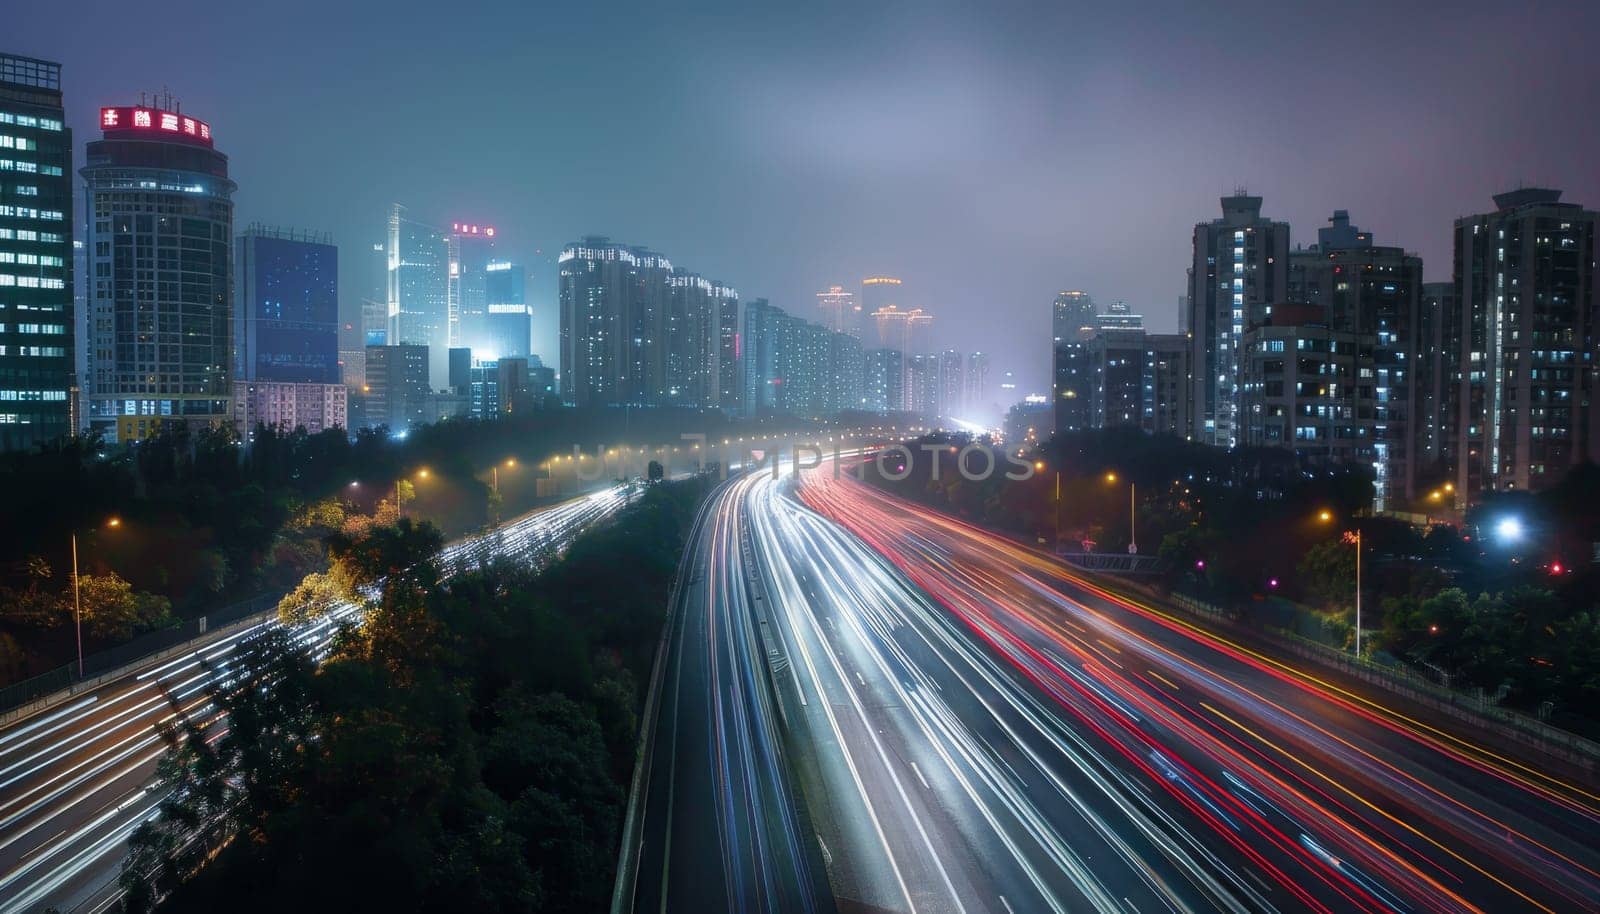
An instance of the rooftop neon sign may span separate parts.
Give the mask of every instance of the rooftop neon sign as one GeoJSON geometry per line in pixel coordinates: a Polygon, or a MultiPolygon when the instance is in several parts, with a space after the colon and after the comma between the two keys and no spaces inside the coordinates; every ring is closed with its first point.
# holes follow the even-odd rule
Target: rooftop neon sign
{"type": "Polygon", "coordinates": [[[481,226],[476,224],[458,223],[452,223],[452,229],[454,233],[466,235],[483,235],[491,238],[495,236],[495,228],[487,226],[481,226]]]}
{"type": "Polygon", "coordinates": [[[142,106],[100,108],[100,126],[107,131],[133,130],[142,131],[147,130],[159,134],[171,134],[177,137],[196,141],[208,146],[212,145],[211,127],[207,123],[180,113],[142,106]]]}

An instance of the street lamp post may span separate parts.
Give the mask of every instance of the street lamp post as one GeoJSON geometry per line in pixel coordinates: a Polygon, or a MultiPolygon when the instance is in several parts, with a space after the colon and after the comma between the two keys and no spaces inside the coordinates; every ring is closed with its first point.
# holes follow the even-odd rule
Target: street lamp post
{"type": "MultiPolygon", "coordinates": [[[[78,549],[75,529],[70,535],[72,564],[73,568],[72,574],[76,636],[78,661],[78,679],[83,677],[85,668],[83,648],[81,602],[81,588],[79,578],[78,549]]],[[[106,522],[106,526],[115,528],[120,525],[120,518],[113,517],[106,522]]]]}
{"type": "Polygon", "coordinates": [[[1361,569],[1362,547],[1361,533],[1358,528],[1353,535],[1353,541],[1356,552],[1356,582],[1355,605],[1355,653],[1357,658],[1361,658],[1361,630],[1362,598],[1361,569]]]}

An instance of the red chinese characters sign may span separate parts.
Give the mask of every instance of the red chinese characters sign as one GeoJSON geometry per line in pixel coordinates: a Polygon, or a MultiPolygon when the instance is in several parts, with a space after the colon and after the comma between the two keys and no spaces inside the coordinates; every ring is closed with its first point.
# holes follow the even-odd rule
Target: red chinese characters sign
{"type": "Polygon", "coordinates": [[[147,130],[159,134],[169,134],[212,146],[211,128],[209,124],[179,113],[152,108],[136,107],[103,107],[100,111],[100,125],[106,131],[129,130],[147,130]]]}

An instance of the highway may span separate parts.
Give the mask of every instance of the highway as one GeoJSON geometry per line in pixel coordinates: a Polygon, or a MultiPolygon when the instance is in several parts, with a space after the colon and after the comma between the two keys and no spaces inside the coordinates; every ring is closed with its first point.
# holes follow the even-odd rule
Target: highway
{"type": "MultiPolygon", "coordinates": [[[[773,547],[824,573],[797,576],[784,603],[806,668],[820,671],[803,689],[833,690],[841,749],[882,769],[887,783],[866,784],[879,822],[928,816],[884,840],[858,842],[862,852],[970,873],[973,886],[877,906],[892,910],[1121,911],[1543,911],[1552,914],[1600,909],[1600,799],[1594,786],[1501,754],[1385,693],[1296,669],[1151,606],[1107,592],[1044,554],[821,469],[806,475],[800,497],[832,523],[820,523],[771,492],[762,515],[771,519],[773,547]],[[862,543],[891,564],[892,577],[850,549],[862,543]]],[[[833,859],[855,853],[848,840],[833,859]]]]}
{"type": "Polygon", "coordinates": [[[614,910],[644,912],[828,912],[833,910],[818,849],[789,777],[780,710],[769,679],[766,644],[753,594],[745,508],[751,477],[726,481],[708,497],[689,539],[646,711],[642,761],[623,850],[614,910]]]}
{"type": "MultiPolygon", "coordinates": [[[[63,912],[98,912],[112,907],[117,897],[116,882],[128,835],[153,814],[162,797],[151,788],[156,762],[165,748],[156,727],[175,716],[170,700],[176,700],[188,714],[204,717],[208,710],[207,686],[211,676],[226,669],[230,653],[276,621],[268,620],[224,634],[188,653],[128,671],[127,675],[0,729],[0,914],[16,914],[53,907],[63,912]]],[[[617,510],[625,501],[622,488],[611,488],[525,514],[488,533],[450,543],[441,551],[441,568],[447,572],[501,556],[535,563],[559,552],[582,529],[617,510]]],[[[324,654],[337,627],[360,611],[353,603],[297,629],[296,636],[316,655],[324,654]]]]}

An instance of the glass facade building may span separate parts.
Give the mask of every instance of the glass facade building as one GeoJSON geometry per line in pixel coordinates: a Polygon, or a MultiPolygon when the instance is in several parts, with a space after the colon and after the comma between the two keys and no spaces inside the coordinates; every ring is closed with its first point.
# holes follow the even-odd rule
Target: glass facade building
{"type": "Polygon", "coordinates": [[[64,125],[59,64],[0,54],[0,450],[26,450],[72,433],[74,354],[73,259],[71,204],[71,135],[64,125]]]}
{"type": "Polygon", "coordinates": [[[444,231],[408,219],[404,205],[394,204],[390,212],[387,247],[387,345],[428,347],[429,383],[435,390],[448,384],[447,352],[451,345],[450,282],[450,238],[444,231]]]}
{"type": "Polygon", "coordinates": [[[235,375],[237,380],[340,384],[338,342],[337,248],[325,237],[252,226],[237,239],[235,262],[238,280],[235,319],[235,375]]]}
{"type": "Polygon", "coordinates": [[[102,139],[88,143],[82,175],[85,190],[87,343],[81,380],[84,405],[82,424],[125,440],[143,437],[169,421],[206,426],[231,421],[232,299],[233,181],[228,178],[228,158],[213,147],[209,125],[176,111],[170,99],[152,106],[101,108],[102,139]]]}

